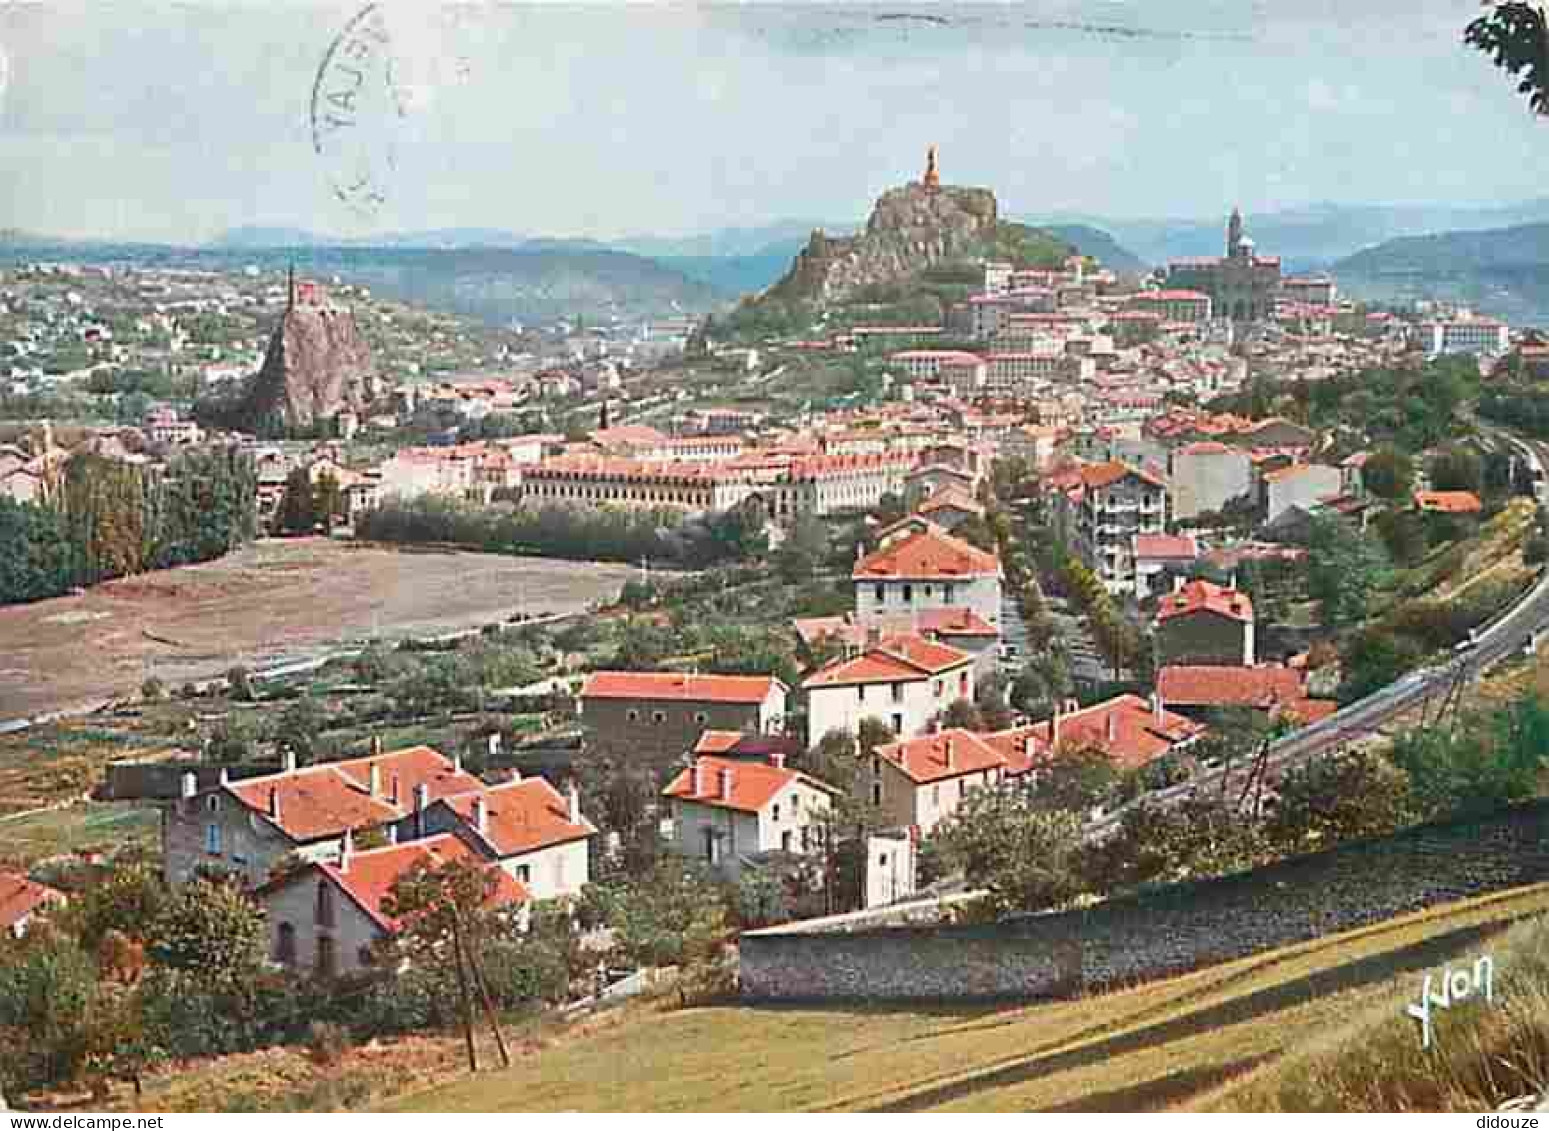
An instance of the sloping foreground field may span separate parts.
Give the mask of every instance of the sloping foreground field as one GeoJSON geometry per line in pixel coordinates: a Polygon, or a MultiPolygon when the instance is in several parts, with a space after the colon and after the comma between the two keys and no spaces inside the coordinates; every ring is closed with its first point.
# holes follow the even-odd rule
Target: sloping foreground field
{"type": "MultiPolygon", "coordinates": [[[[823,1010],[725,1006],[640,1015],[614,1028],[548,1049],[506,1071],[465,1078],[399,1100],[400,1110],[509,1111],[530,1110],[977,1110],[1127,1111],[1175,1107],[1377,1009],[1399,1011],[1418,996],[1421,972],[1452,959],[1477,957],[1504,925],[1549,910],[1549,883],[1401,917],[1385,924],[1259,955],[1180,977],[1081,1000],[1005,1009],[897,1009],[823,1010]]],[[[1436,1022],[1441,1041],[1451,1015],[1441,1013],[1436,1022]]]]}

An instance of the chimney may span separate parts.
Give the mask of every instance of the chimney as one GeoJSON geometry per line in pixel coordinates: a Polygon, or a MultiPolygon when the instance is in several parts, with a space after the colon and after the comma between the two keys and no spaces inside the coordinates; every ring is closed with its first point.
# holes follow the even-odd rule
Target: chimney
{"type": "Polygon", "coordinates": [[[726,767],[721,770],[721,799],[725,800],[729,800],[732,795],[734,782],[734,772],[731,767],[726,767]]]}
{"type": "Polygon", "coordinates": [[[472,820],[475,827],[480,833],[486,833],[488,829],[488,812],[486,800],[483,795],[476,795],[472,803],[472,820]]]}
{"type": "Polygon", "coordinates": [[[1174,574],[1172,591],[1176,593],[1182,590],[1186,582],[1184,576],[1180,574],[1174,574]]]}
{"type": "Polygon", "coordinates": [[[706,793],[705,784],[705,766],[701,760],[695,759],[692,768],[692,795],[696,797],[702,796],[706,793]]]}
{"type": "Polygon", "coordinates": [[[282,756],[283,772],[289,774],[295,773],[297,769],[297,756],[294,750],[287,745],[282,752],[282,756]]]}
{"type": "Polygon", "coordinates": [[[219,785],[223,787],[230,784],[229,768],[222,766],[219,772],[219,785]]]}
{"type": "Polygon", "coordinates": [[[197,776],[192,772],[186,772],[181,775],[180,784],[181,797],[185,800],[193,798],[197,792],[197,776]]]}
{"type": "Polygon", "coordinates": [[[270,821],[279,822],[281,811],[278,788],[277,786],[271,786],[269,791],[267,808],[270,821]]]}
{"type": "Polygon", "coordinates": [[[579,788],[575,779],[571,778],[567,784],[567,816],[570,824],[579,824],[581,820],[579,788]]]}
{"type": "Polygon", "coordinates": [[[386,836],[388,844],[393,845],[398,844],[398,826],[395,824],[390,824],[386,826],[386,836]]]}
{"type": "Polygon", "coordinates": [[[785,756],[783,752],[777,751],[771,751],[769,755],[769,762],[772,767],[778,770],[783,770],[785,767],[785,756]]]}
{"type": "Polygon", "coordinates": [[[1150,703],[1154,721],[1159,724],[1163,721],[1163,708],[1161,699],[1158,691],[1153,691],[1150,696],[1150,703]]]}
{"type": "Polygon", "coordinates": [[[413,793],[414,811],[421,812],[427,808],[429,803],[429,792],[428,785],[424,783],[420,783],[414,787],[413,793]]]}
{"type": "Polygon", "coordinates": [[[953,737],[949,735],[945,737],[944,748],[944,758],[946,769],[953,769],[953,737]]]}
{"type": "Polygon", "coordinates": [[[452,759],[453,773],[462,773],[462,757],[460,752],[454,754],[452,759]]]}
{"type": "Polygon", "coordinates": [[[376,757],[383,754],[383,743],[380,735],[373,734],[370,739],[369,750],[371,756],[376,757]]]}
{"type": "Polygon", "coordinates": [[[1033,733],[1030,731],[1023,739],[1023,755],[1031,764],[1035,751],[1035,741],[1033,733]]]}
{"type": "Polygon", "coordinates": [[[352,832],[348,827],[344,833],[341,843],[339,859],[337,867],[340,872],[347,872],[349,867],[351,857],[354,851],[352,832]]]}
{"type": "Polygon", "coordinates": [[[1060,740],[1060,729],[1063,710],[1062,704],[1055,705],[1051,723],[1051,746],[1057,746],[1060,740]]]}
{"type": "Polygon", "coordinates": [[[487,735],[487,753],[492,757],[496,755],[500,752],[502,744],[502,738],[500,732],[495,732],[487,735]]]}
{"type": "Polygon", "coordinates": [[[390,780],[390,792],[388,800],[395,806],[399,805],[400,801],[400,774],[394,773],[390,780]]]}
{"type": "Polygon", "coordinates": [[[381,768],[378,762],[372,761],[369,766],[368,778],[369,786],[369,795],[374,799],[381,795],[381,768]]]}

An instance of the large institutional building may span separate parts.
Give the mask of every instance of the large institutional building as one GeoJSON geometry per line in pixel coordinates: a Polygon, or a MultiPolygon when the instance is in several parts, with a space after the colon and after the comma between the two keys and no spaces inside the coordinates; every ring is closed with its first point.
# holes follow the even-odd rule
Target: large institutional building
{"type": "Polygon", "coordinates": [[[1209,297],[1215,316],[1236,321],[1252,321],[1271,317],[1281,284],[1281,265],[1279,257],[1257,256],[1252,240],[1244,235],[1241,212],[1234,208],[1229,221],[1225,257],[1176,260],[1168,265],[1167,284],[1170,289],[1198,292],[1209,297]]]}

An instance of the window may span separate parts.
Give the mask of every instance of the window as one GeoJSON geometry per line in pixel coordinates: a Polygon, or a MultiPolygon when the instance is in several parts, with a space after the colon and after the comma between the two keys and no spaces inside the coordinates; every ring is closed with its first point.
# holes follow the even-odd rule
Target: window
{"type": "Polygon", "coordinates": [[[863,684],[857,686],[856,690],[857,692],[857,701],[863,703],[865,700],[865,685],[863,684]]]}
{"type": "Polygon", "coordinates": [[[904,696],[904,685],[900,682],[896,682],[891,685],[891,695],[893,703],[902,703],[904,696]]]}
{"type": "Polygon", "coordinates": [[[780,805],[777,803],[772,806],[772,820],[775,822],[779,822],[780,818],[780,805]]]}
{"type": "Polygon", "coordinates": [[[896,713],[892,715],[892,728],[895,735],[903,737],[903,715],[896,713]]]}
{"type": "Polygon", "coordinates": [[[219,811],[220,801],[218,794],[211,793],[206,799],[206,803],[207,811],[213,813],[219,811]]]}
{"type": "Polygon", "coordinates": [[[665,722],[667,714],[663,711],[654,711],[652,714],[652,722],[659,725],[665,722]]]}
{"type": "Polygon", "coordinates": [[[791,807],[794,814],[800,811],[800,794],[793,794],[791,800],[791,807]]]}
{"type": "Polygon", "coordinates": [[[943,695],[945,683],[941,678],[934,681],[934,693],[937,698],[939,698],[943,695]]]}
{"type": "Polygon", "coordinates": [[[905,604],[912,602],[913,598],[913,585],[905,583],[902,587],[902,599],[905,604]]]}
{"type": "Polygon", "coordinates": [[[949,583],[943,584],[943,601],[948,604],[952,603],[954,592],[953,585],[949,583]]]}
{"type": "Polygon", "coordinates": [[[316,974],[321,977],[332,977],[336,972],[337,967],[335,941],[330,935],[319,935],[317,943],[316,974]]]}
{"type": "Polygon", "coordinates": [[[874,755],[872,759],[872,771],[874,775],[880,775],[881,771],[881,761],[880,756],[874,755]]]}
{"type": "Polygon", "coordinates": [[[781,851],[788,853],[792,851],[793,838],[791,830],[784,830],[781,835],[781,851]]]}
{"type": "Polygon", "coordinates": [[[640,716],[640,712],[635,709],[627,709],[625,715],[627,721],[634,722],[639,720],[640,716]]]}
{"type": "Polygon", "coordinates": [[[874,598],[877,603],[882,604],[886,604],[886,587],[882,584],[876,584],[874,588],[874,598]]]}
{"type": "Polygon", "coordinates": [[[276,962],[287,967],[295,965],[296,960],[296,934],[294,925],[289,922],[283,922],[278,925],[274,957],[276,962]]]}
{"type": "Polygon", "coordinates": [[[928,600],[932,595],[932,586],[928,584],[924,588],[924,595],[928,600]]]}
{"type": "Polygon", "coordinates": [[[332,927],[336,925],[335,914],[334,893],[331,885],[326,881],[320,880],[317,885],[316,896],[315,919],[317,926],[332,927]]]}
{"type": "Polygon", "coordinates": [[[221,843],[221,825],[211,822],[206,827],[205,847],[208,854],[218,855],[222,852],[221,843]]]}
{"type": "Polygon", "coordinates": [[[961,696],[966,697],[969,693],[969,676],[966,671],[960,674],[959,681],[959,691],[961,696]]]}
{"type": "Polygon", "coordinates": [[[708,722],[708,716],[706,712],[697,712],[694,716],[694,721],[697,723],[704,724],[708,722]]]}
{"type": "Polygon", "coordinates": [[[882,793],[883,789],[882,782],[880,780],[872,782],[871,793],[871,804],[880,806],[882,803],[882,793]]]}
{"type": "Polygon", "coordinates": [[[940,805],[940,784],[932,785],[932,793],[931,800],[933,805],[940,805]]]}

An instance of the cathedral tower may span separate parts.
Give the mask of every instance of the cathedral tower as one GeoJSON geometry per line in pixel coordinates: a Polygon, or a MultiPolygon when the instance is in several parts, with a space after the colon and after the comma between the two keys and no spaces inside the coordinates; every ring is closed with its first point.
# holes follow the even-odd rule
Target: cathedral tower
{"type": "Polygon", "coordinates": [[[928,147],[926,168],[921,182],[924,188],[931,190],[939,188],[939,175],[937,167],[937,153],[935,144],[928,147]]]}
{"type": "Polygon", "coordinates": [[[1232,258],[1237,257],[1243,237],[1243,221],[1239,208],[1234,207],[1229,220],[1228,226],[1226,252],[1227,257],[1232,258]]]}

